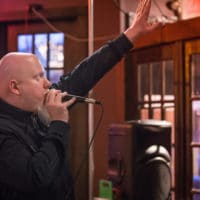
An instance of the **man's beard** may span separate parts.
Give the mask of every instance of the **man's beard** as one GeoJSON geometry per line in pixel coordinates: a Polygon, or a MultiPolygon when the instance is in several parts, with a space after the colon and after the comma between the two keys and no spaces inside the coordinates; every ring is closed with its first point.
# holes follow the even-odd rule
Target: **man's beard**
{"type": "Polygon", "coordinates": [[[43,105],[39,107],[37,111],[38,116],[40,120],[44,125],[49,126],[50,122],[50,118],[48,113],[45,107],[43,105]]]}

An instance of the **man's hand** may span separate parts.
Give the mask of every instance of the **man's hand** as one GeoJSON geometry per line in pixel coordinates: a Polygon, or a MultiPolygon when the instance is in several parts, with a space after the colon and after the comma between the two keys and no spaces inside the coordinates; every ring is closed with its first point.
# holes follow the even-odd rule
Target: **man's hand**
{"type": "Polygon", "coordinates": [[[150,32],[156,29],[157,28],[162,26],[162,23],[153,23],[155,24],[148,23],[148,19],[150,11],[151,5],[151,0],[140,0],[137,8],[136,11],[135,17],[132,24],[124,33],[131,42],[134,42],[138,37],[150,32]]]}
{"type": "Polygon", "coordinates": [[[46,95],[45,101],[44,104],[45,108],[49,115],[50,121],[56,120],[60,120],[66,122],[70,121],[69,120],[69,113],[67,108],[75,102],[75,98],[70,99],[69,101],[63,102],[62,103],[62,98],[68,94],[66,92],[62,93],[62,92],[58,90],[52,89],[46,95]]]}

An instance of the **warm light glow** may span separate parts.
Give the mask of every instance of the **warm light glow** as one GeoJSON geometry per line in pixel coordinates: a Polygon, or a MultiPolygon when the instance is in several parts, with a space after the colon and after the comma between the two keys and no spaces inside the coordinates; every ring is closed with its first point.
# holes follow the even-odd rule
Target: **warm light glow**
{"type": "Polygon", "coordinates": [[[182,19],[185,19],[192,18],[200,16],[200,0],[182,0],[182,19]]]}

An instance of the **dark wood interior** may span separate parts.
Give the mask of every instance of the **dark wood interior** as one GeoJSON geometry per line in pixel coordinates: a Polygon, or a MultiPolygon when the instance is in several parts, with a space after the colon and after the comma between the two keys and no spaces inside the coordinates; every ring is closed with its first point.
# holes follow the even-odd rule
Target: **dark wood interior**
{"type": "MultiPolygon", "coordinates": [[[[127,120],[138,119],[137,98],[137,75],[135,66],[139,63],[169,59],[174,60],[174,75],[173,79],[175,99],[175,176],[176,187],[175,188],[176,200],[192,200],[192,192],[200,193],[198,190],[192,189],[192,159],[191,140],[192,118],[190,103],[190,80],[188,76],[189,71],[188,67],[188,55],[192,53],[187,47],[187,43],[191,43],[192,52],[194,52],[200,53],[200,18],[181,21],[172,24],[168,24],[152,33],[148,37],[144,36],[137,41],[133,50],[110,72],[96,85],[92,94],[104,104],[104,115],[94,143],[94,160],[95,164],[94,175],[94,196],[98,196],[99,179],[107,179],[108,163],[108,130],[111,123],[121,123],[127,120]]],[[[44,27],[40,20],[32,14],[30,14],[27,22],[24,18],[26,11],[24,7],[15,11],[15,9],[4,12],[0,16],[0,57],[10,51],[16,51],[16,34],[23,30],[26,23],[28,23],[28,27],[27,32],[36,32],[42,30],[49,31],[48,27],[44,27]]],[[[87,37],[88,29],[87,2],[85,1],[80,5],[72,5],[67,8],[63,0],[55,9],[52,4],[43,6],[48,9],[44,9],[43,14],[61,29],[81,37],[87,37]]],[[[71,147],[71,155],[73,173],[75,174],[88,144],[88,107],[85,105],[78,105],[73,111],[71,119],[72,128],[71,147]]],[[[112,38],[119,33],[119,11],[110,1],[104,0],[95,2],[94,27],[94,34],[96,37],[101,36],[111,36],[108,40],[112,38]]],[[[88,55],[88,43],[77,43],[66,39],[65,62],[65,72],[69,71],[85,57],[88,55]]],[[[88,200],[88,164],[86,163],[77,182],[76,189],[77,199],[84,200],[88,200]]],[[[100,109],[95,107],[95,114],[94,118],[96,126],[99,118],[100,109]]],[[[107,40],[93,42],[95,50],[107,41],[107,40]]]]}

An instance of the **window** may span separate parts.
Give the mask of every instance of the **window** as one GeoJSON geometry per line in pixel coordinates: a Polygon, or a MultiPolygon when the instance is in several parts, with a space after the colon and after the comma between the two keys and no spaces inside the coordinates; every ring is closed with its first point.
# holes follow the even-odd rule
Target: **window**
{"type": "Polygon", "coordinates": [[[37,33],[35,34],[19,34],[17,37],[17,50],[20,52],[25,52],[34,53],[39,59],[41,63],[45,70],[47,78],[52,82],[56,82],[58,81],[60,76],[63,75],[64,69],[64,34],[62,33],[37,33]]]}
{"type": "Polygon", "coordinates": [[[186,85],[185,83],[186,93],[186,111],[187,113],[185,123],[186,125],[187,147],[186,151],[187,155],[187,177],[190,178],[187,190],[189,195],[191,199],[196,200],[200,200],[200,67],[199,69],[200,61],[200,41],[198,38],[197,40],[187,41],[185,44],[185,79],[186,85]]]}
{"type": "Polygon", "coordinates": [[[170,59],[169,61],[156,62],[152,63],[138,65],[138,88],[138,98],[139,96],[138,102],[140,106],[140,118],[144,119],[147,118],[162,119],[166,119],[166,115],[167,116],[169,117],[169,113],[174,107],[173,81],[173,63],[170,59]]]}
{"type": "MultiPolygon", "coordinates": [[[[162,60],[164,61],[152,62],[137,65],[137,70],[138,76],[137,74],[138,98],[138,103],[139,119],[152,119],[165,120],[171,122],[172,126],[171,141],[171,156],[172,162],[171,160],[172,182],[172,188],[174,191],[175,183],[175,165],[174,167],[175,159],[175,136],[174,132],[175,114],[174,115],[175,107],[174,89],[173,82],[173,60],[162,60]]],[[[175,195],[172,191],[172,197],[175,195]]]]}
{"type": "Polygon", "coordinates": [[[193,162],[192,166],[193,172],[192,171],[193,188],[194,194],[193,199],[196,200],[200,199],[200,71],[199,67],[200,61],[200,54],[192,54],[191,57],[190,62],[191,76],[191,97],[192,117],[192,141],[191,145],[192,149],[192,154],[193,162]]]}

